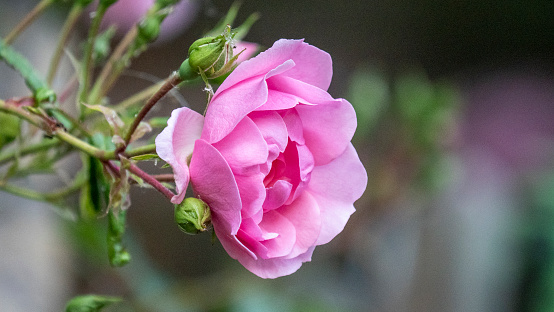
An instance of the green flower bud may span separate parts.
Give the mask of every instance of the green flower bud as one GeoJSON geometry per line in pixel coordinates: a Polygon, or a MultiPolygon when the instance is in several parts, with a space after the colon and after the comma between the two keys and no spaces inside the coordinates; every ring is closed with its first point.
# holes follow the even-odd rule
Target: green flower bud
{"type": "Polygon", "coordinates": [[[154,16],[144,19],[138,26],[138,36],[146,43],[152,42],[158,38],[160,31],[161,20],[154,16]]]}
{"type": "Polygon", "coordinates": [[[180,0],[157,0],[156,3],[158,5],[163,8],[168,6],[177,4],[180,0]]]}
{"type": "Polygon", "coordinates": [[[199,199],[190,197],[185,199],[181,204],[175,205],[175,220],[182,231],[188,234],[197,234],[206,230],[211,218],[209,207],[206,203],[199,199]]]}
{"type": "Polygon", "coordinates": [[[37,89],[34,96],[35,98],[36,103],[40,103],[47,102],[51,103],[56,101],[56,93],[52,90],[46,87],[42,87],[38,89],[37,89]]]}
{"type": "Polygon", "coordinates": [[[110,6],[117,2],[119,0],[99,0],[99,6],[109,7],[110,6]]]}
{"type": "MultiPolygon", "coordinates": [[[[216,37],[208,37],[199,39],[194,42],[189,49],[189,63],[192,69],[196,72],[204,72],[209,73],[210,71],[214,72],[220,69],[225,64],[226,43],[225,39],[221,35],[216,37]]],[[[230,53],[232,58],[232,48],[230,53]]]]}
{"type": "Polygon", "coordinates": [[[191,80],[198,77],[198,73],[194,71],[191,67],[189,63],[189,59],[187,58],[181,65],[178,72],[179,78],[184,81],[189,80],[191,80]]]}

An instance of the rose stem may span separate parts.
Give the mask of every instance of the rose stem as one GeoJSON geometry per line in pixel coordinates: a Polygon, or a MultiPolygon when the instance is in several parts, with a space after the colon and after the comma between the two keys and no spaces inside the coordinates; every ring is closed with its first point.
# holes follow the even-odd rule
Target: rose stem
{"type": "Polygon", "coordinates": [[[134,120],[126,135],[125,140],[125,146],[129,143],[133,134],[140,123],[155,104],[177,85],[182,81],[182,80],[177,73],[173,73],[160,88],[147,102],[142,108],[134,120]]]}
{"type": "MultiPolygon", "coordinates": [[[[167,199],[171,200],[174,195],[173,193],[154,177],[143,171],[137,166],[131,163],[128,169],[131,172],[142,179],[164,195],[167,199]]],[[[119,167],[109,161],[104,162],[112,172],[119,174],[119,167]]]]}

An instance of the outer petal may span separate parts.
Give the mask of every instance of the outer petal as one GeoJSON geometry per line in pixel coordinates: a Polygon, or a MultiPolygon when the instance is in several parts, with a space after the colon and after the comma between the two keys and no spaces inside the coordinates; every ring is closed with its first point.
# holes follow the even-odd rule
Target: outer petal
{"type": "Polygon", "coordinates": [[[332,102],[314,106],[306,105],[299,105],[295,108],[299,115],[304,129],[303,133],[306,144],[312,153],[314,157],[316,165],[324,165],[340,155],[350,143],[357,125],[356,114],[351,104],[345,100],[340,99],[332,102]]]}
{"type": "Polygon", "coordinates": [[[322,222],[320,235],[317,241],[317,245],[328,243],[333,238],[342,231],[351,214],[355,211],[353,204],[365,191],[367,183],[367,174],[352,144],[349,144],[344,153],[328,164],[321,166],[316,166],[313,171],[311,177],[307,190],[314,198],[320,207],[322,222]]]}
{"type": "Polygon", "coordinates": [[[206,113],[205,123],[201,138],[205,140],[209,143],[213,143],[217,142],[230,133],[239,122],[249,113],[267,101],[268,91],[264,76],[258,76],[243,81],[220,93],[221,86],[212,99],[206,113]]]}
{"type": "Polygon", "coordinates": [[[255,259],[244,254],[240,257],[236,258],[243,266],[253,273],[263,278],[275,278],[292,274],[300,268],[303,262],[311,261],[311,256],[315,247],[314,245],[304,253],[295,258],[287,259],[283,257],[266,259],[255,259]]]}
{"type": "Polygon", "coordinates": [[[157,154],[165,161],[171,165],[174,171],[177,194],[171,200],[172,203],[177,204],[183,201],[189,180],[189,169],[187,163],[187,159],[193,151],[194,142],[200,138],[204,120],[203,116],[188,108],[184,107],[173,111],[168,121],[168,126],[156,137],[155,142],[157,154]]]}
{"type": "Polygon", "coordinates": [[[297,98],[304,104],[317,104],[334,100],[330,94],[324,90],[315,86],[290,77],[283,75],[277,75],[267,79],[267,85],[270,90],[286,93],[297,98]]]}
{"type": "Polygon", "coordinates": [[[255,76],[264,74],[282,64],[288,60],[293,60],[296,65],[296,69],[291,69],[290,75],[287,70],[287,75],[326,90],[330,84],[332,73],[332,63],[329,54],[300,40],[293,40],[281,39],[274,43],[272,47],[253,58],[240,64],[218,89],[222,91],[236,84],[245,79],[255,76]]]}
{"type": "Polygon", "coordinates": [[[202,200],[208,204],[212,213],[212,220],[214,227],[228,235],[236,235],[241,223],[241,209],[242,205],[239,192],[238,187],[231,170],[224,158],[214,147],[201,139],[196,141],[193,154],[190,165],[190,171],[191,181],[194,191],[199,195],[202,200]]]}

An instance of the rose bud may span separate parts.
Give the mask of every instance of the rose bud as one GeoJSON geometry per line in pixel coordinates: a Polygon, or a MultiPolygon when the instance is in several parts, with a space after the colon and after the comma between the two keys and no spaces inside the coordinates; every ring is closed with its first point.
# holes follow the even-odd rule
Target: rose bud
{"type": "Polygon", "coordinates": [[[199,199],[191,197],[186,199],[181,203],[175,206],[175,220],[182,231],[188,234],[197,234],[206,230],[211,219],[209,207],[206,203],[199,199]]]}

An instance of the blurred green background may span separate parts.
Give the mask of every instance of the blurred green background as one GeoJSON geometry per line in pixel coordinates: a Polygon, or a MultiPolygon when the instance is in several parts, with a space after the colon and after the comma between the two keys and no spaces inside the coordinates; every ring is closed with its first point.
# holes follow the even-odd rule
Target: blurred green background
{"type": "MultiPolygon", "coordinates": [[[[212,244],[210,235],[185,236],[174,224],[172,205],[153,190],[134,188],[125,240],[134,259],[125,268],[111,269],[105,251],[105,219],[96,224],[66,223],[46,206],[0,193],[0,311],[60,311],[71,296],[92,293],[124,297],[124,301],[111,306],[107,311],[554,311],[554,18],[554,1],[545,0],[515,1],[416,1],[398,0],[376,1],[243,1],[237,19],[238,24],[255,11],[262,15],[245,39],[269,48],[278,38],[300,38],[332,54],[334,77],[329,92],[335,97],[344,97],[354,105],[358,116],[358,130],[353,141],[369,174],[368,187],[343,233],[327,245],[317,247],[312,260],[293,275],[273,280],[260,280],[227,255],[219,243],[212,244]]],[[[188,22],[168,29],[168,37],[140,56],[110,95],[116,102],[149,85],[152,79],[163,79],[180,65],[190,44],[223,17],[233,1],[196,1],[183,18],[188,22]]],[[[16,45],[33,63],[45,68],[67,8],[61,5],[51,9],[17,41],[16,45]]],[[[189,86],[165,101],[155,113],[164,117],[181,104],[201,110],[205,98],[199,86],[189,86]]],[[[36,1],[4,0],[0,4],[0,24],[3,36],[35,5],[36,1]]],[[[25,94],[17,77],[1,64],[0,99],[25,94]]],[[[75,43],[87,33],[86,15],[75,37],[75,43]]],[[[40,188],[47,178],[28,179],[30,185],[40,188]]]]}

